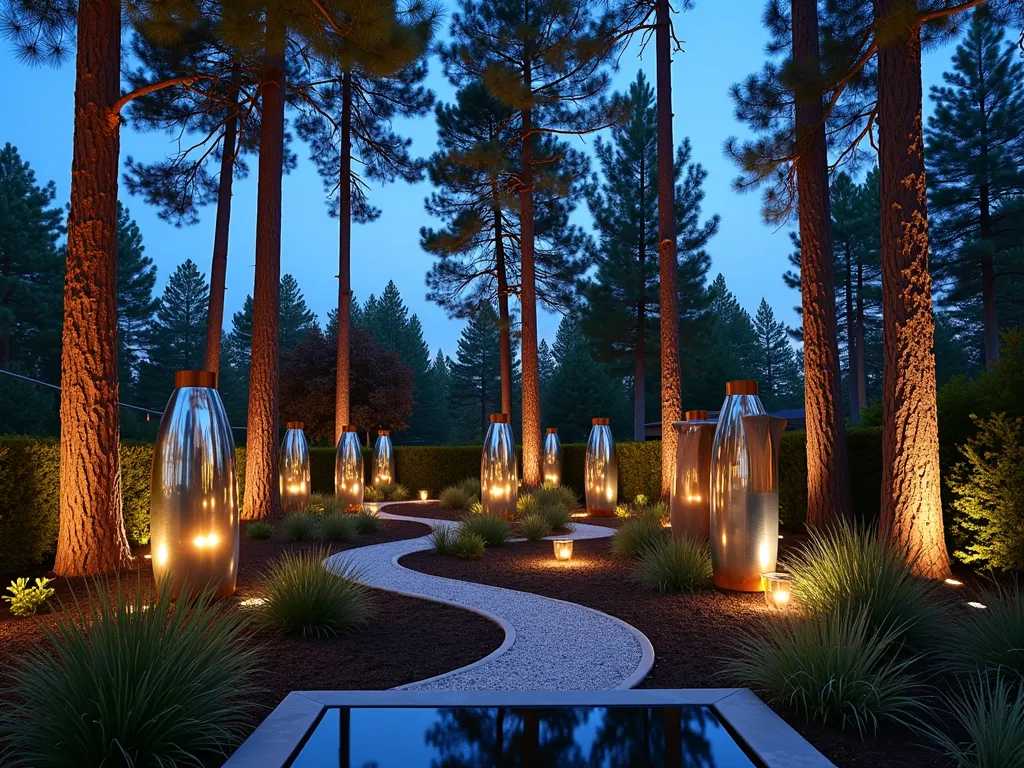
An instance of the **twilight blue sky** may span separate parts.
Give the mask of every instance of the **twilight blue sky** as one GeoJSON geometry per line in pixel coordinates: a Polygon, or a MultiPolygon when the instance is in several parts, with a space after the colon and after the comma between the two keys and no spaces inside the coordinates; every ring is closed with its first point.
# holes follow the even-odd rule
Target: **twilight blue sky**
{"type": "MultiPolygon", "coordinates": [[[[689,136],[694,158],[708,170],[704,214],[721,214],[720,233],[708,244],[713,266],[709,278],[721,272],[743,306],[753,313],[763,296],[788,324],[798,321],[792,309],[799,297],[781,282],[791,244],[786,230],[777,231],[761,223],[759,194],[737,195],[730,186],[737,171],[721,150],[726,137],[746,133],[735,119],[727,88],[763,65],[766,34],[761,25],[761,0],[723,3],[704,0],[692,11],[677,17],[678,35],[686,42],[685,53],[676,55],[673,66],[674,129],[676,140],[689,136]]],[[[431,262],[419,247],[418,229],[429,221],[422,204],[430,186],[425,182],[414,185],[400,183],[372,189],[372,202],[384,212],[375,223],[353,226],[352,285],[359,299],[381,291],[389,279],[395,281],[412,312],[419,316],[433,354],[439,347],[453,357],[463,321],[449,320],[441,309],[425,300],[424,276],[431,262]]],[[[7,109],[0,113],[0,142],[12,142],[32,165],[40,182],[54,180],[61,205],[69,195],[72,146],[74,70],[72,62],[59,69],[27,67],[15,59],[6,42],[0,50],[0,80],[7,109]]],[[[323,187],[308,157],[308,149],[297,142],[300,167],[283,180],[282,271],[295,275],[309,305],[323,321],[336,302],[337,221],[328,216],[323,187]]],[[[203,211],[200,224],[180,229],[161,221],[154,210],[122,188],[122,198],[141,228],[146,250],[158,268],[158,291],[177,264],[190,257],[208,275],[213,235],[213,208],[203,211]]],[[[256,177],[254,160],[249,178],[235,184],[227,281],[226,326],[253,287],[256,177]]],[[[170,136],[122,130],[122,157],[152,160],[174,151],[170,136]]],[[[653,80],[653,44],[641,59],[635,44],[624,54],[613,85],[624,91],[641,66],[653,80]]],[[[414,138],[414,151],[425,156],[436,147],[433,116],[400,122],[397,127],[414,138]]],[[[941,72],[950,65],[951,45],[925,54],[924,88],[941,81],[941,72]]],[[[444,101],[455,92],[442,75],[439,63],[433,59],[428,83],[444,101]]],[[[560,317],[541,312],[540,335],[552,340],[560,317]]],[[[581,200],[578,221],[587,222],[585,203],[581,200]]]]}

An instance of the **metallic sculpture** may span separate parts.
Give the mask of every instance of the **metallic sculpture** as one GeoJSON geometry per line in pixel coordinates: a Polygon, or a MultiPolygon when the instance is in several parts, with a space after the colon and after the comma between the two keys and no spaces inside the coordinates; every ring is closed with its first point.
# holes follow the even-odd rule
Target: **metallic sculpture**
{"type": "Polygon", "coordinates": [[[280,450],[279,461],[279,481],[282,509],[285,513],[309,508],[311,498],[310,463],[308,443],[303,431],[304,422],[288,422],[280,450]]]}
{"type": "Polygon", "coordinates": [[[557,486],[561,484],[562,470],[562,451],[557,428],[547,428],[543,445],[543,469],[542,473],[544,485],[557,486]]]}
{"type": "Polygon", "coordinates": [[[712,449],[710,526],[714,582],[717,587],[737,591],[751,592],[763,590],[762,574],[776,570],[779,518],[778,483],[778,447],[787,420],[767,415],[757,395],[757,382],[744,380],[728,382],[712,449]]]}
{"type": "Polygon", "coordinates": [[[174,597],[185,587],[194,592],[209,588],[219,596],[232,595],[236,584],[239,548],[239,523],[234,442],[227,415],[217,389],[217,374],[209,371],[177,371],[175,375],[175,386],[161,419],[154,449],[151,482],[151,546],[154,577],[158,583],[167,580],[174,597]]]}
{"type": "Polygon", "coordinates": [[[355,425],[345,425],[337,447],[335,469],[335,496],[346,511],[354,512],[361,511],[364,491],[364,478],[362,448],[355,425]]]}
{"type": "Polygon", "coordinates": [[[676,537],[685,536],[700,538],[708,538],[710,527],[710,505],[711,461],[716,422],[708,420],[707,411],[686,411],[686,421],[672,423],[678,434],[675,471],[670,500],[670,514],[672,534],[676,537]]]}
{"type": "Polygon", "coordinates": [[[593,418],[592,429],[588,439],[585,462],[585,490],[587,513],[596,516],[614,516],[617,503],[617,458],[608,418],[593,418]]]}
{"type": "Polygon", "coordinates": [[[379,430],[373,453],[372,482],[373,487],[386,487],[395,483],[395,458],[389,430],[379,430]]]}
{"type": "Polygon", "coordinates": [[[481,502],[484,513],[513,518],[516,513],[518,489],[518,476],[516,447],[508,413],[490,415],[490,424],[484,440],[481,459],[481,502]]]}

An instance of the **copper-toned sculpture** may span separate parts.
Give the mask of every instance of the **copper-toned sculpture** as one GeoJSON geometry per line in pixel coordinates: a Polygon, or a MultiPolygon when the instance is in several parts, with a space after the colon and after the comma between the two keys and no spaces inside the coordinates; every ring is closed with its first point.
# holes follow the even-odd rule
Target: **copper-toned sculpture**
{"type": "Polygon", "coordinates": [[[707,411],[686,411],[686,421],[672,423],[678,434],[675,471],[670,500],[670,515],[672,534],[677,537],[684,536],[703,538],[708,537],[710,528],[710,507],[711,461],[716,422],[708,420],[707,411]]]}
{"type": "Polygon", "coordinates": [[[282,509],[285,513],[309,508],[311,496],[310,463],[308,443],[303,431],[303,422],[288,422],[279,456],[279,481],[282,509]]]}
{"type": "Polygon", "coordinates": [[[562,451],[557,428],[547,428],[543,445],[543,485],[556,486],[561,485],[562,471],[562,451]]]}
{"type": "Polygon", "coordinates": [[[592,429],[588,440],[585,461],[585,491],[587,511],[592,516],[613,516],[617,505],[617,457],[608,418],[593,418],[592,429]]]}
{"type": "Polygon", "coordinates": [[[217,374],[209,371],[178,371],[175,375],[175,387],[162,416],[154,449],[151,482],[150,512],[152,565],[156,582],[167,581],[173,595],[177,596],[184,586],[193,592],[209,588],[219,596],[232,595],[236,584],[239,547],[239,525],[234,442],[227,416],[217,389],[217,374]]]}
{"type": "Polygon", "coordinates": [[[757,395],[757,384],[753,381],[729,381],[719,418],[712,451],[710,516],[712,559],[715,585],[724,589],[751,592],[763,589],[761,574],[776,570],[779,518],[778,485],[778,446],[787,421],[767,414],[757,395]]]}
{"type": "Polygon", "coordinates": [[[356,426],[352,425],[345,425],[337,447],[335,470],[335,496],[346,511],[358,511],[362,508],[364,489],[364,478],[362,452],[356,426]]]}
{"type": "Polygon", "coordinates": [[[395,458],[389,430],[379,430],[373,453],[372,480],[373,487],[386,487],[395,483],[395,458]]]}
{"type": "Polygon", "coordinates": [[[484,513],[502,516],[511,519],[516,513],[518,489],[518,473],[515,441],[511,428],[509,414],[491,414],[490,424],[484,440],[481,458],[481,502],[484,513]]]}

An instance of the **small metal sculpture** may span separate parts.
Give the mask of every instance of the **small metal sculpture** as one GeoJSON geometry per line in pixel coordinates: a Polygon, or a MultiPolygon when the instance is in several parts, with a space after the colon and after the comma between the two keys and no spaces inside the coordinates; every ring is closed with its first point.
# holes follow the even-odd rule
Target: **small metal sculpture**
{"type": "Polygon", "coordinates": [[[374,487],[384,487],[392,485],[396,482],[394,452],[389,430],[379,430],[373,453],[372,483],[374,487]]]}
{"type": "Polygon", "coordinates": [[[282,509],[285,513],[308,508],[311,500],[310,463],[308,443],[303,431],[304,422],[288,422],[279,455],[279,481],[282,509]]]}
{"type": "Polygon", "coordinates": [[[585,464],[585,491],[587,511],[592,516],[613,516],[617,505],[617,457],[608,418],[593,418],[592,428],[587,445],[585,464]]]}
{"type": "Polygon", "coordinates": [[[362,507],[364,490],[364,478],[362,448],[355,425],[345,425],[337,448],[335,468],[335,495],[344,509],[351,512],[359,511],[362,507]]]}
{"type": "Polygon", "coordinates": [[[515,514],[517,505],[518,485],[518,475],[516,447],[508,413],[490,415],[490,424],[484,440],[481,458],[481,502],[484,513],[502,516],[511,519],[515,514]]]}
{"type": "Polygon", "coordinates": [[[562,451],[557,428],[547,428],[543,445],[543,485],[556,486],[561,485],[562,471],[562,451]]]}
{"type": "Polygon", "coordinates": [[[699,538],[708,538],[710,527],[710,507],[711,461],[716,422],[708,420],[706,411],[686,411],[686,421],[672,423],[678,434],[675,471],[670,500],[670,514],[672,534],[677,537],[684,536],[699,538]]]}

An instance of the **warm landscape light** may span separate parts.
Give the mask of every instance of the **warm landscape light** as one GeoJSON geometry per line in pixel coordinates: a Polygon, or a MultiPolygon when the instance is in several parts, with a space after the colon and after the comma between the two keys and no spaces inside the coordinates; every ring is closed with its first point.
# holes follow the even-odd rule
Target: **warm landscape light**
{"type": "Polygon", "coordinates": [[[791,576],[787,574],[778,572],[762,573],[766,601],[770,608],[782,610],[788,609],[790,601],[791,576]]]}
{"type": "Polygon", "coordinates": [[[379,507],[377,503],[370,503],[368,506],[369,511],[373,514],[377,514],[378,513],[379,507]]]}
{"type": "Polygon", "coordinates": [[[553,542],[554,554],[556,561],[568,561],[572,558],[573,545],[573,541],[570,539],[555,539],[553,542]]]}
{"type": "Polygon", "coordinates": [[[427,501],[428,499],[429,494],[427,490],[420,490],[419,493],[419,499],[422,501],[427,501]]]}
{"type": "Polygon", "coordinates": [[[588,512],[580,510],[582,511],[573,512],[570,516],[573,518],[584,518],[588,516],[588,512]]]}
{"type": "Polygon", "coordinates": [[[979,602],[974,601],[970,601],[966,603],[969,606],[976,609],[986,609],[987,606],[979,602]]]}
{"type": "Polygon", "coordinates": [[[240,606],[244,608],[251,608],[262,607],[266,602],[265,598],[259,597],[246,598],[240,602],[240,606]]]}
{"type": "Polygon", "coordinates": [[[950,578],[944,580],[947,585],[954,586],[962,586],[962,582],[956,579],[950,578]]]}

